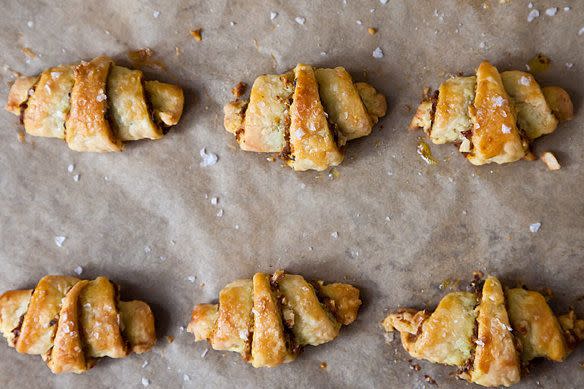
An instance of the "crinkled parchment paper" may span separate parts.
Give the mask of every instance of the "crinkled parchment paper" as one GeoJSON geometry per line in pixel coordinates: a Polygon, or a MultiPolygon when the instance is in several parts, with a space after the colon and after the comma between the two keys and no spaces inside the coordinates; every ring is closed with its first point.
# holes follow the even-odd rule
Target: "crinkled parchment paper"
{"type": "MultiPolygon", "coordinates": [[[[90,58],[105,53],[128,65],[127,50],[150,47],[167,69],[145,68],[148,77],[179,84],[187,91],[184,119],[161,141],[134,142],[121,154],[82,154],[71,151],[61,141],[28,137],[23,144],[17,140],[18,119],[5,111],[0,112],[0,290],[30,287],[46,273],[72,274],[79,265],[87,278],[103,274],[121,284],[124,298],[140,298],[151,303],[156,314],[160,339],[153,352],[120,360],[103,360],[87,374],[52,376],[39,357],[20,355],[2,342],[0,349],[0,388],[142,387],[142,379],[153,388],[198,387],[430,387],[423,377],[428,374],[442,387],[470,387],[448,375],[455,369],[422,362],[419,373],[411,369],[398,338],[387,344],[379,325],[387,309],[408,305],[433,307],[445,292],[438,287],[446,279],[470,280],[473,269],[496,274],[512,285],[519,280],[535,290],[548,286],[554,291],[553,308],[560,313],[572,305],[584,315],[583,295],[584,203],[582,90],[584,77],[584,3],[577,1],[532,1],[541,16],[528,23],[528,1],[420,1],[380,0],[272,1],[63,1],[3,0],[0,13],[1,101],[4,105],[12,70],[32,75],[49,66],[90,58]],[[251,84],[258,74],[285,71],[299,62],[348,68],[356,80],[367,80],[387,95],[391,109],[369,137],[351,142],[346,159],[336,174],[296,173],[261,155],[239,151],[232,136],[222,128],[222,106],[231,99],[230,88],[241,80],[251,84]],[[552,69],[536,77],[543,85],[565,86],[575,100],[576,118],[536,143],[536,154],[549,150],[557,153],[563,169],[550,173],[541,161],[473,167],[451,146],[431,146],[439,165],[429,166],[416,154],[417,135],[406,128],[424,86],[437,87],[450,73],[470,73],[485,57],[502,69],[524,69],[527,61],[540,51],[553,60],[552,69]],[[235,354],[209,350],[184,331],[194,303],[213,301],[224,284],[259,271],[269,272],[280,268],[329,281],[349,280],[361,288],[364,302],[359,319],[330,344],[307,348],[296,362],[273,369],[253,369],[235,354]],[[219,155],[218,164],[202,167],[200,149],[219,155]],[[195,28],[203,28],[201,43],[189,34],[195,28]],[[38,57],[30,59],[21,51],[28,46],[38,57]],[[559,7],[555,17],[544,14],[548,7],[559,7]],[[538,233],[529,232],[532,223],[542,223],[538,233]],[[385,55],[380,59],[371,55],[378,46],[385,55]],[[60,248],[54,243],[57,236],[67,237],[60,248]],[[375,36],[368,35],[368,26],[380,29],[375,36]]],[[[538,362],[518,387],[578,387],[583,383],[583,347],[564,363],[538,362]]]]}

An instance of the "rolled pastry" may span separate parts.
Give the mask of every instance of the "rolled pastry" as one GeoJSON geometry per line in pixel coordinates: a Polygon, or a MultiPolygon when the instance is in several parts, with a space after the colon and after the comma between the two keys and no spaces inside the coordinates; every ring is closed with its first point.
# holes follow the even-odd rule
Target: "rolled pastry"
{"type": "Polygon", "coordinates": [[[122,151],[123,142],[142,139],[161,139],[167,127],[177,124],[182,113],[184,102],[183,90],[176,86],[155,81],[144,81],[142,72],[115,65],[112,59],[103,55],[88,62],[82,62],[77,65],[64,65],[50,68],[44,71],[37,77],[19,77],[14,83],[9,93],[6,109],[16,115],[21,116],[26,132],[34,136],[64,139],[72,150],[81,151],[99,152],[122,151]]]}
{"type": "Polygon", "coordinates": [[[42,278],[34,289],[9,291],[0,296],[0,330],[11,346],[21,353],[40,355],[53,373],[82,373],[93,367],[99,357],[124,358],[132,352],[141,353],[151,350],[156,341],[154,318],[149,306],[141,301],[124,302],[119,300],[117,286],[103,276],[91,281],[78,279],[74,277],[49,275],[42,278]]]}

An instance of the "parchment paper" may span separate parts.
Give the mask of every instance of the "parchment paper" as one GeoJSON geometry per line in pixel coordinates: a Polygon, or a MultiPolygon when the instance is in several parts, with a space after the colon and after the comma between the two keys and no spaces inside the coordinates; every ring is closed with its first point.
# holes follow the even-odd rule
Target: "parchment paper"
{"type": "MultiPolygon", "coordinates": [[[[199,387],[430,387],[423,375],[434,377],[440,387],[470,387],[450,375],[455,369],[418,361],[422,371],[413,371],[398,338],[387,345],[379,325],[387,309],[401,306],[434,307],[446,291],[438,287],[446,279],[470,280],[473,269],[495,274],[513,286],[519,280],[535,290],[549,286],[556,294],[551,304],[558,314],[572,305],[583,315],[582,253],[584,249],[582,98],[584,59],[584,3],[577,1],[532,1],[541,16],[528,23],[528,1],[513,0],[501,5],[498,1],[352,1],[63,1],[3,0],[0,13],[1,101],[4,105],[12,70],[32,75],[49,66],[107,54],[128,65],[127,51],[149,46],[168,69],[144,69],[149,78],[178,83],[186,90],[186,108],[181,122],[161,141],[132,142],[122,154],[82,154],[71,151],[60,141],[26,136],[26,143],[17,142],[18,118],[1,111],[0,176],[0,290],[32,287],[44,274],[71,274],[80,265],[86,278],[104,274],[121,284],[123,299],[140,298],[150,303],[155,311],[160,339],[153,352],[120,360],[103,360],[87,374],[53,376],[39,357],[18,354],[3,342],[0,348],[0,388],[142,387],[142,380],[154,388],[199,387]],[[351,142],[346,159],[332,181],[326,173],[296,173],[263,155],[242,152],[222,125],[222,106],[232,98],[228,90],[240,80],[250,84],[261,73],[283,72],[300,62],[348,68],[356,80],[367,80],[388,96],[389,112],[369,137],[351,142]],[[431,146],[439,165],[429,166],[416,154],[417,135],[406,128],[424,86],[437,87],[450,73],[470,73],[485,57],[502,69],[521,68],[539,51],[553,60],[551,70],[536,77],[542,84],[566,87],[575,102],[576,118],[535,143],[536,154],[550,149],[557,154],[563,169],[550,173],[540,161],[473,167],[451,146],[431,146]],[[361,288],[364,302],[358,319],[329,344],[307,348],[296,362],[273,369],[253,369],[233,353],[209,350],[184,331],[194,304],[216,300],[219,290],[229,281],[280,268],[325,281],[349,281],[361,288]],[[215,166],[200,167],[202,147],[220,157],[215,166]],[[203,28],[203,42],[195,42],[189,31],[203,28]],[[21,48],[30,47],[39,57],[28,61],[21,48]],[[544,14],[547,7],[560,7],[555,17],[544,14]],[[54,244],[55,236],[67,237],[61,248],[54,244]],[[376,47],[383,49],[383,59],[372,58],[376,47]],[[532,234],[529,225],[540,222],[541,230],[532,234]],[[374,37],[367,33],[368,26],[380,29],[374,37]]],[[[564,363],[538,362],[517,388],[583,386],[582,347],[564,363]]]]}

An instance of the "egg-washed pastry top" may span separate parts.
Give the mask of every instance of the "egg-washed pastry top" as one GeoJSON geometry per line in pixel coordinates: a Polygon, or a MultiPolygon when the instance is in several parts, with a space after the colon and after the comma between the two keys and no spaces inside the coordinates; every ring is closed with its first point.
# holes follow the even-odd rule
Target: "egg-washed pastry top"
{"type": "Polygon", "coordinates": [[[10,90],[6,107],[8,111],[20,116],[25,129],[29,135],[64,139],[72,150],[98,152],[121,151],[123,147],[123,142],[142,139],[161,139],[167,128],[178,123],[182,113],[184,102],[183,90],[177,86],[156,81],[145,81],[142,72],[115,65],[112,59],[102,55],[90,61],[74,65],[63,65],[50,68],[35,77],[18,77],[10,90]]]}
{"type": "Polygon", "coordinates": [[[53,373],[82,373],[93,367],[99,357],[122,358],[133,352],[140,353],[149,351],[156,342],[154,319],[150,306],[141,301],[119,301],[118,286],[104,277],[99,277],[94,280],[81,280],[74,277],[49,275],[42,278],[34,289],[8,291],[0,296],[0,330],[11,346],[21,353],[40,355],[53,373]]]}
{"type": "Polygon", "coordinates": [[[570,98],[566,91],[558,87],[546,87],[542,89],[530,73],[515,70],[499,73],[496,67],[485,61],[479,65],[475,76],[459,76],[453,77],[441,84],[438,90],[432,94],[428,91],[410,124],[410,128],[422,128],[435,144],[454,143],[459,145],[459,149],[474,165],[481,165],[493,162],[501,164],[516,161],[529,155],[529,143],[540,136],[553,132],[560,121],[569,120],[573,117],[573,106],[570,98]]]}
{"type": "Polygon", "coordinates": [[[405,308],[389,314],[382,324],[387,332],[400,331],[402,345],[412,357],[459,367],[458,376],[468,381],[487,387],[510,386],[521,381],[521,368],[535,358],[542,357],[555,361],[563,361],[579,342],[584,340],[584,321],[576,318],[573,311],[566,315],[556,317],[541,293],[520,288],[504,289],[497,278],[490,276],[484,282],[483,287],[473,292],[453,292],[446,295],[433,312],[405,308]]]}
{"type": "Polygon", "coordinates": [[[361,303],[359,290],[351,285],[339,283],[327,284],[320,282],[310,283],[301,276],[277,271],[273,276],[263,273],[256,273],[252,279],[237,280],[229,284],[220,291],[218,304],[200,304],[194,307],[188,331],[194,334],[196,341],[207,340],[213,349],[237,352],[247,361],[255,367],[272,367],[295,360],[302,346],[309,345],[316,346],[333,340],[339,333],[341,326],[350,324],[356,319],[358,310],[361,303]]]}
{"type": "Polygon", "coordinates": [[[369,135],[374,125],[386,112],[387,107],[385,97],[376,91],[371,85],[364,83],[354,83],[348,72],[342,66],[333,69],[317,68],[300,63],[294,70],[280,75],[263,75],[257,78],[252,87],[249,100],[236,100],[226,105],[224,123],[226,129],[235,135],[240,148],[247,151],[277,153],[296,171],[314,170],[321,171],[340,164],[344,158],[343,147],[347,141],[369,135]]]}

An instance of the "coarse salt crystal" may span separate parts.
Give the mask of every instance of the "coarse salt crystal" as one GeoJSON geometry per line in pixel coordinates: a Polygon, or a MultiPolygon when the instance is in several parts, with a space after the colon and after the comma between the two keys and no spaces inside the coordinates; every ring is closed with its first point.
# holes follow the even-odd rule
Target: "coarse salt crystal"
{"type": "Polygon", "coordinates": [[[479,346],[484,347],[484,345],[485,345],[483,341],[479,339],[478,339],[474,342],[479,346]]]}
{"type": "Polygon", "coordinates": [[[216,197],[212,197],[211,200],[211,204],[213,205],[217,205],[218,203],[218,198],[216,197]]]}
{"type": "Polygon", "coordinates": [[[206,167],[214,165],[218,162],[218,156],[215,154],[211,152],[207,153],[206,148],[202,148],[200,151],[200,155],[202,159],[201,163],[199,164],[203,167],[206,167]]]}
{"type": "Polygon", "coordinates": [[[339,235],[337,231],[335,231],[331,233],[331,235],[332,239],[336,239],[334,240],[338,239],[339,235]]]}
{"type": "Polygon", "coordinates": [[[103,93],[101,93],[97,95],[96,100],[99,102],[105,101],[107,98],[107,96],[103,93]]]}
{"type": "Polygon", "coordinates": [[[196,279],[196,277],[194,276],[191,276],[187,277],[187,280],[192,283],[194,283],[196,279]]]}
{"type": "Polygon", "coordinates": [[[566,63],[565,66],[567,70],[568,68],[568,70],[573,68],[574,64],[572,63],[566,63]]]}
{"type": "Polygon", "coordinates": [[[377,59],[379,59],[383,58],[384,54],[382,49],[379,47],[377,47],[373,52],[372,56],[377,59]]]}
{"type": "Polygon", "coordinates": [[[29,28],[33,28],[34,24],[34,23],[33,21],[29,21],[28,20],[27,25],[29,28]]]}
{"type": "Polygon", "coordinates": [[[295,22],[301,25],[304,25],[306,21],[307,20],[303,17],[296,17],[295,20],[295,22]]]}
{"type": "Polygon", "coordinates": [[[511,128],[507,126],[504,124],[502,124],[502,128],[501,129],[502,133],[507,134],[511,133],[511,128]]]}
{"type": "Polygon", "coordinates": [[[380,2],[382,5],[386,5],[389,1],[390,0],[380,0],[380,2]]]}
{"type": "Polygon", "coordinates": [[[158,18],[160,15],[160,11],[157,11],[157,10],[153,12],[153,16],[154,18],[158,18]]]}
{"type": "Polygon", "coordinates": [[[273,20],[277,18],[279,14],[277,13],[279,12],[275,12],[273,11],[271,12],[270,13],[270,19],[273,20]]]}
{"type": "Polygon", "coordinates": [[[144,368],[150,363],[146,360],[145,360],[142,365],[141,367],[144,368]]]}
{"type": "Polygon", "coordinates": [[[529,2],[528,7],[530,9],[534,8],[533,7],[533,3],[531,2],[529,2]]]}
{"type": "Polygon", "coordinates": [[[578,35],[580,36],[584,35],[584,27],[583,27],[579,30],[578,35]]]}
{"type": "Polygon", "coordinates": [[[81,275],[83,271],[83,268],[81,266],[77,266],[74,270],[74,273],[78,275],[81,275]]]}
{"type": "Polygon", "coordinates": [[[77,174],[73,176],[73,180],[76,182],[79,182],[80,176],[81,175],[77,174]]]}
{"type": "Polygon", "coordinates": [[[493,103],[495,107],[501,107],[503,105],[504,101],[503,97],[501,96],[497,96],[493,98],[493,103]]]}
{"type": "Polygon", "coordinates": [[[60,77],[61,73],[59,72],[51,72],[50,74],[52,79],[54,80],[60,77]]]}
{"type": "Polygon", "coordinates": [[[150,380],[144,377],[142,377],[141,382],[144,387],[146,387],[150,385],[150,380]]]}
{"type": "Polygon", "coordinates": [[[219,209],[216,214],[216,216],[220,218],[221,217],[222,217],[224,213],[223,209],[219,209]]]}
{"type": "Polygon", "coordinates": [[[562,9],[566,12],[567,12],[571,10],[571,8],[572,7],[566,6],[562,9]]]}
{"type": "Polygon", "coordinates": [[[183,376],[183,381],[188,382],[186,381],[190,381],[190,379],[189,375],[185,374],[183,376]]]}
{"type": "Polygon", "coordinates": [[[74,169],[74,165],[73,164],[69,164],[67,168],[67,171],[70,173],[72,173],[74,169]]]}
{"type": "Polygon", "coordinates": [[[540,14],[538,10],[537,9],[533,9],[533,10],[529,12],[527,19],[528,22],[532,22],[532,21],[540,16],[540,14]]]}
{"type": "Polygon", "coordinates": [[[205,358],[209,350],[210,349],[206,348],[201,355],[201,358],[205,358]]]}
{"type": "Polygon", "coordinates": [[[356,23],[358,25],[362,25],[362,21],[361,20],[357,20],[356,23]]]}
{"type": "Polygon", "coordinates": [[[144,248],[144,252],[146,253],[150,253],[152,251],[150,247],[149,246],[145,246],[144,248]]]}
{"type": "Polygon", "coordinates": [[[66,237],[64,236],[58,236],[54,237],[54,239],[55,244],[59,247],[63,247],[63,244],[66,239],[66,237]]]}
{"type": "Polygon", "coordinates": [[[547,16],[555,16],[557,13],[558,12],[558,8],[556,7],[549,7],[551,8],[547,8],[545,12],[547,16]]]}
{"type": "Polygon", "coordinates": [[[522,76],[519,81],[520,84],[526,86],[530,85],[530,81],[528,77],[522,76]]]}
{"type": "Polygon", "coordinates": [[[538,223],[534,223],[529,226],[530,231],[533,233],[537,233],[541,227],[541,223],[539,221],[538,223]]]}

